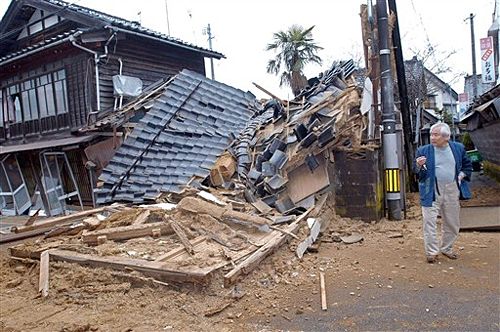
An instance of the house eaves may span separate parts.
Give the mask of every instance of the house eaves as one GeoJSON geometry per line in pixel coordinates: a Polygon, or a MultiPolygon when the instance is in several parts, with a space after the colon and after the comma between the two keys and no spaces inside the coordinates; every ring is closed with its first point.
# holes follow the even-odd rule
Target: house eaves
{"type": "Polygon", "coordinates": [[[83,32],[79,30],[71,30],[48,39],[42,41],[31,46],[24,48],[20,50],[6,55],[0,58],[0,67],[12,62],[52,47],[68,42],[78,34],[83,32]]]}

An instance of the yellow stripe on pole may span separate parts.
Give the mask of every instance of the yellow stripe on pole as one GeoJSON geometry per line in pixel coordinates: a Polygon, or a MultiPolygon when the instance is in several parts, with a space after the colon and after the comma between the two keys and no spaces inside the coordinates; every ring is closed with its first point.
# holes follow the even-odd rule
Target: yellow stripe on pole
{"type": "Polygon", "coordinates": [[[386,188],[387,192],[399,192],[400,190],[400,170],[398,169],[386,169],[385,173],[386,177],[386,188]]]}

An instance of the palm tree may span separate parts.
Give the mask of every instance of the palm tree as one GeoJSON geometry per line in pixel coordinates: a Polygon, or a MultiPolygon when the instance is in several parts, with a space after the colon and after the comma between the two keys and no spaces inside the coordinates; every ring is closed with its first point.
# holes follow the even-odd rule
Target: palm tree
{"type": "Polygon", "coordinates": [[[313,26],[305,30],[299,25],[293,25],[286,31],[280,31],[273,34],[273,42],[267,45],[266,51],[273,51],[277,52],[276,57],[268,62],[267,68],[267,72],[278,76],[283,66],[284,67],[280,79],[280,87],[284,85],[290,86],[295,96],[307,85],[307,80],[303,73],[304,66],[311,62],[316,63],[321,65],[322,59],[317,55],[317,51],[323,49],[314,42],[312,35],[313,26]]]}

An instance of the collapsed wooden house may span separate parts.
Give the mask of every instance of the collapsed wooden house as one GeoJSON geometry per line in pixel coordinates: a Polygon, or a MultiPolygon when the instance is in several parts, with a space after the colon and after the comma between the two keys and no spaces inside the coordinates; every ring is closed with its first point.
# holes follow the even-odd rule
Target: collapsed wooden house
{"type": "Polygon", "coordinates": [[[379,204],[377,162],[377,146],[364,142],[365,119],[360,110],[361,89],[352,77],[353,67],[351,61],[333,65],[315,84],[294,100],[283,104],[278,99],[259,105],[252,96],[189,71],[183,71],[170,82],[83,129],[86,133],[100,131],[113,124],[123,125],[137,113],[146,112],[125,140],[101,175],[98,196],[107,206],[70,216],[36,221],[13,229],[13,234],[0,236],[0,242],[15,240],[30,232],[43,234],[43,240],[11,247],[11,256],[18,258],[42,258],[40,289],[42,295],[48,293],[47,261],[57,260],[121,270],[139,271],[155,282],[166,283],[207,283],[216,271],[224,270],[224,285],[230,286],[257,267],[262,260],[291,238],[299,239],[296,234],[308,224],[310,229],[295,250],[300,258],[320,234],[322,206],[329,200],[335,204],[340,214],[355,214],[359,218],[370,220],[377,219],[379,204]],[[228,115],[223,119],[206,112],[207,107],[228,115]],[[367,208],[366,202],[372,200],[372,206],[367,208]],[[138,205],[145,202],[158,204],[138,205]]]}

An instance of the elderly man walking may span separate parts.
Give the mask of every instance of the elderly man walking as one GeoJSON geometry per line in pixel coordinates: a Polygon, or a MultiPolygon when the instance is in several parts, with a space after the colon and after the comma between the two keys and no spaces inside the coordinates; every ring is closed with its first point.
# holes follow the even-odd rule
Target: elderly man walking
{"type": "Polygon", "coordinates": [[[470,199],[470,193],[466,181],[470,181],[472,164],[466,153],[464,146],[460,143],[450,141],[450,127],[445,123],[437,123],[430,128],[431,144],[420,147],[417,151],[414,170],[418,173],[420,200],[422,208],[424,244],[427,262],[432,263],[436,262],[439,252],[451,259],[457,259],[458,255],[453,249],[453,245],[458,235],[460,226],[459,215],[459,198],[470,199]],[[440,243],[438,239],[437,222],[438,213],[442,218],[442,235],[440,243]]]}

